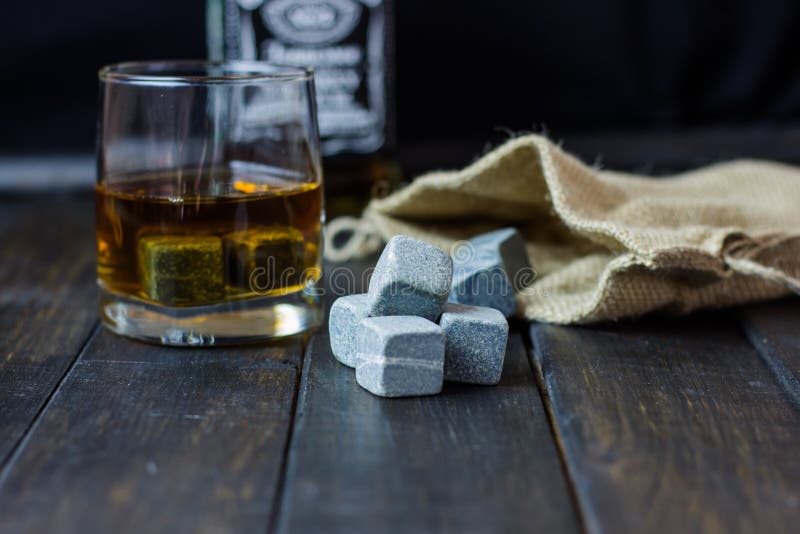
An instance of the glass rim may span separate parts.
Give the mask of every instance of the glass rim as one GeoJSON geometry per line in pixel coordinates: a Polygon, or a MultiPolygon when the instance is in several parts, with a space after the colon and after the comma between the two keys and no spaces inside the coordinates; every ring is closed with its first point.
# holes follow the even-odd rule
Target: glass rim
{"type": "Polygon", "coordinates": [[[193,84],[245,84],[252,83],[306,81],[313,79],[313,68],[281,65],[260,61],[238,60],[228,60],[218,61],[197,59],[199,60],[164,60],[120,62],[103,66],[98,72],[98,78],[102,82],[156,85],[193,84]],[[230,72],[225,74],[179,74],[181,68],[194,70],[221,68],[230,72]]]}

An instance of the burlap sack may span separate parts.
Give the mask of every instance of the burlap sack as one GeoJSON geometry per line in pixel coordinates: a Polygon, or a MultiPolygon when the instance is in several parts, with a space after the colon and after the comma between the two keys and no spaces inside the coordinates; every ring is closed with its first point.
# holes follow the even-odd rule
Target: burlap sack
{"type": "Polygon", "coordinates": [[[369,234],[376,234],[385,240],[396,234],[412,235],[448,249],[454,242],[491,229],[513,225],[525,235],[528,255],[538,274],[533,284],[518,295],[518,314],[531,319],[557,323],[584,323],[634,316],[657,310],[684,313],[698,308],[717,307],[780,296],[800,288],[800,169],[763,161],[735,161],[665,178],[654,179],[595,169],[574,158],[542,136],[530,135],[513,139],[459,172],[430,172],[389,197],[372,201],[357,226],[357,245],[336,248],[328,244],[330,256],[339,260],[369,248],[369,234]]]}

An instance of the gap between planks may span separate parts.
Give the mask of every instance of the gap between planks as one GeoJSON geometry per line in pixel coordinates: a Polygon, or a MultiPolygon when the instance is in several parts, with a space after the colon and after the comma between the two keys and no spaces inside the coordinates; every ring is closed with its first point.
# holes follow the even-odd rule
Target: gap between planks
{"type": "Polygon", "coordinates": [[[80,357],[84,352],[92,339],[96,336],[100,327],[99,322],[95,322],[88,335],[73,358],[66,370],[62,375],[51,392],[45,399],[28,426],[22,434],[20,438],[1,462],[2,470],[0,470],[0,488],[14,465],[14,461],[19,453],[23,450],[26,443],[41,420],[41,416],[47,409],[65,381],[73,370],[80,357]]]}
{"type": "Polygon", "coordinates": [[[588,532],[585,517],[586,512],[579,497],[573,474],[570,469],[565,453],[564,443],[557,428],[557,423],[551,400],[544,379],[541,367],[535,355],[535,351],[530,334],[531,323],[527,323],[527,328],[520,328],[521,336],[525,347],[527,359],[546,415],[551,436],[555,444],[563,476],[566,483],[570,498],[578,519],[580,529],[584,534],[588,532]]]}

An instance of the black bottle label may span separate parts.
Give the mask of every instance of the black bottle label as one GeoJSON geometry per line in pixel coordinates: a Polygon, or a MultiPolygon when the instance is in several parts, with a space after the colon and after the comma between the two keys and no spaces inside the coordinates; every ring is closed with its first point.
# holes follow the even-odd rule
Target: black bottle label
{"type": "Polygon", "coordinates": [[[387,73],[391,67],[389,57],[390,15],[386,0],[224,0],[224,5],[214,4],[220,0],[209,0],[209,46],[212,57],[232,59],[258,59],[277,64],[314,67],[322,151],[327,156],[343,153],[373,153],[383,148],[389,140],[391,104],[387,94],[387,73]],[[221,33],[212,22],[222,18],[221,33]]]}

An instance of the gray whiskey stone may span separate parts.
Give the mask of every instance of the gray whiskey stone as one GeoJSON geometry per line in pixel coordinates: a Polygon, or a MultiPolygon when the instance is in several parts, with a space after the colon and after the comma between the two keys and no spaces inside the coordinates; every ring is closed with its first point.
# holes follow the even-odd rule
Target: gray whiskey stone
{"type": "Polygon", "coordinates": [[[445,335],[446,344],[445,353],[444,379],[449,381],[464,382],[473,384],[494,385],[499,382],[502,371],[508,335],[508,324],[504,316],[496,309],[458,304],[447,304],[441,316],[439,323],[445,335]]]}
{"type": "Polygon", "coordinates": [[[141,237],[138,242],[137,249],[140,279],[143,292],[151,299],[165,305],[174,306],[189,306],[209,304],[220,301],[225,297],[223,250],[221,238],[214,236],[154,235],[141,237]]]}
{"type": "Polygon", "coordinates": [[[414,315],[434,321],[439,316],[450,291],[453,268],[452,260],[446,252],[428,243],[401,235],[390,239],[379,258],[369,284],[368,302],[369,316],[406,315],[414,315]]]}
{"type": "Polygon", "coordinates": [[[386,397],[396,397],[438,394],[442,389],[445,346],[444,332],[440,327],[424,318],[411,316],[387,316],[362,319],[360,324],[357,340],[358,352],[356,370],[356,379],[361,386],[376,395],[386,397]]]}
{"type": "Polygon", "coordinates": [[[512,285],[499,259],[500,258],[474,258],[467,261],[455,260],[454,265],[454,273],[451,292],[449,296],[449,302],[492,308],[499,311],[506,317],[512,315],[516,309],[516,300],[512,285]]]}
{"type": "Polygon", "coordinates": [[[270,227],[233,232],[222,237],[226,267],[226,284],[246,292],[256,292],[264,295],[293,286],[298,286],[303,283],[303,272],[307,266],[306,257],[306,246],[301,232],[295,228],[283,226],[270,227]]]}
{"type": "Polygon", "coordinates": [[[332,305],[329,316],[329,329],[331,349],[335,357],[342,363],[350,367],[356,367],[356,347],[357,335],[360,321],[367,317],[367,294],[357,294],[338,298],[332,305]]]}
{"type": "Polygon", "coordinates": [[[514,285],[515,279],[524,280],[524,273],[520,274],[525,268],[533,273],[525,251],[524,240],[515,228],[506,228],[474,237],[454,253],[454,272],[449,302],[489,307],[498,310],[507,317],[513,314],[516,309],[515,289],[514,285]]]}
{"type": "MultiPolygon", "coordinates": [[[[518,230],[512,227],[508,227],[476,236],[469,241],[477,248],[496,254],[501,258],[504,269],[509,279],[513,283],[520,272],[527,269],[532,273],[532,267],[528,258],[525,246],[525,240],[518,230]]],[[[521,289],[515,285],[516,290],[521,289]]]]}

